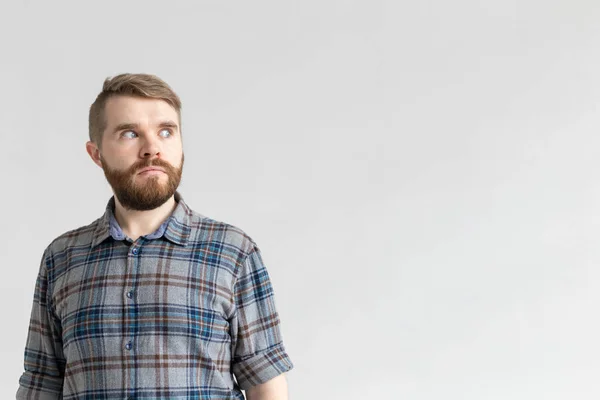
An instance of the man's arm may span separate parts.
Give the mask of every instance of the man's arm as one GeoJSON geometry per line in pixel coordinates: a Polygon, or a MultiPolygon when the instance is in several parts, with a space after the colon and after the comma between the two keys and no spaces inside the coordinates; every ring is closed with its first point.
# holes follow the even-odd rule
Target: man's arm
{"type": "Polygon", "coordinates": [[[50,400],[62,399],[62,393],[65,365],[65,361],[62,350],[62,335],[48,303],[48,266],[52,264],[52,258],[47,248],[43,256],[36,282],[34,296],[24,357],[24,372],[20,377],[18,390],[16,396],[16,400],[27,400],[31,399],[50,400]]]}
{"type": "MultiPolygon", "coordinates": [[[[230,331],[232,343],[232,372],[235,376],[240,388],[251,395],[255,393],[281,393],[281,386],[286,384],[285,378],[280,376],[293,368],[293,364],[284,346],[279,317],[276,307],[273,288],[258,247],[254,244],[254,248],[248,253],[237,272],[237,280],[234,286],[235,311],[230,318],[230,331]]],[[[287,399],[287,397],[264,397],[266,399],[287,399]]],[[[263,397],[253,397],[259,400],[263,397]]]]}
{"type": "Polygon", "coordinates": [[[285,374],[280,374],[280,375],[264,383],[252,387],[246,390],[246,394],[247,400],[288,400],[288,389],[285,374]]]}

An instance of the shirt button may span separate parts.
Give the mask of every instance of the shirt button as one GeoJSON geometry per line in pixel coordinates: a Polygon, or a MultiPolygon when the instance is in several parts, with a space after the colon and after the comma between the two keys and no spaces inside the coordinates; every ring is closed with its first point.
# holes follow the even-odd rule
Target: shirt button
{"type": "Polygon", "coordinates": [[[131,290],[127,292],[126,296],[131,299],[133,296],[133,290],[131,290]]]}
{"type": "Polygon", "coordinates": [[[125,347],[127,350],[131,350],[132,346],[132,345],[131,341],[130,341],[126,343],[125,347]]]}
{"type": "Polygon", "coordinates": [[[132,251],[133,254],[138,254],[138,249],[137,248],[133,248],[132,251]]]}

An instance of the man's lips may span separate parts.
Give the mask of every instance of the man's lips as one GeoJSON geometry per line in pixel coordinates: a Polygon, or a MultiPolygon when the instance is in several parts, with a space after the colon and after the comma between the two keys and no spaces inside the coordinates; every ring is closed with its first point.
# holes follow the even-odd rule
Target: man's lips
{"type": "Polygon", "coordinates": [[[145,172],[155,173],[162,172],[164,173],[165,172],[162,168],[156,167],[148,167],[141,170],[140,170],[139,174],[141,174],[145,172]]]}

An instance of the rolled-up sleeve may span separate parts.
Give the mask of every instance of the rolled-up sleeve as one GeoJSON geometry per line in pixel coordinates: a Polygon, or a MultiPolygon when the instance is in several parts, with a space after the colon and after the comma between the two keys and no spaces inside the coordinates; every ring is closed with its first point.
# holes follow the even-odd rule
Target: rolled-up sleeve
{"type": "Polygon", "coordinates": [[[19,380],[19,387],[16,394],[16,400],[28,400],[32,399],[47,400],[62,399],[62,392],[65,363],[62,347],[62,337],[60,323],[53,313],[49,302],[48,283],[48,271],[52,264],[52,259],[48,247],[44,252],[37,277],[24,356],[24,371],[19,380]]]}
{"type": "Polygon", "coordinates": [[[258,247],[254,246],[253,250],[247,255],[241,266],[237,280],[234,287],[234,297],[236,309],[231,321],[233,354],[232,367],[233,372],[241,389],[246,390],[251,387],[265,382],[293,368],[293,364],[284,347],[279,316],[276,307],[273,287],[268,273],[263,261],[258,247]]]}

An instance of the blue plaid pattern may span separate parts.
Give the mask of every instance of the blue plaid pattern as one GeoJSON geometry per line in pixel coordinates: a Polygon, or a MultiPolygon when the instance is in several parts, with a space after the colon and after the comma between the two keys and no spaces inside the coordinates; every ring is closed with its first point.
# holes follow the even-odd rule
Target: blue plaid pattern
{"type": "Polygon", "coordinates": [[[104,215],[92,223],[60,235],[44,250],[36,283],[24,359],[24,372],[21,376],[16,398],[29,400],[128,399],[245,399],[242,391],[291,370],[294,366],[284,346],[270,278],[256,243],[239,228],[201,215],[188,207],[177,191],[174,198],[178,203],[170,217],[154,232],[133,241],[122,232],[114,216],[114,196],[109,200],[104,215]]]}

